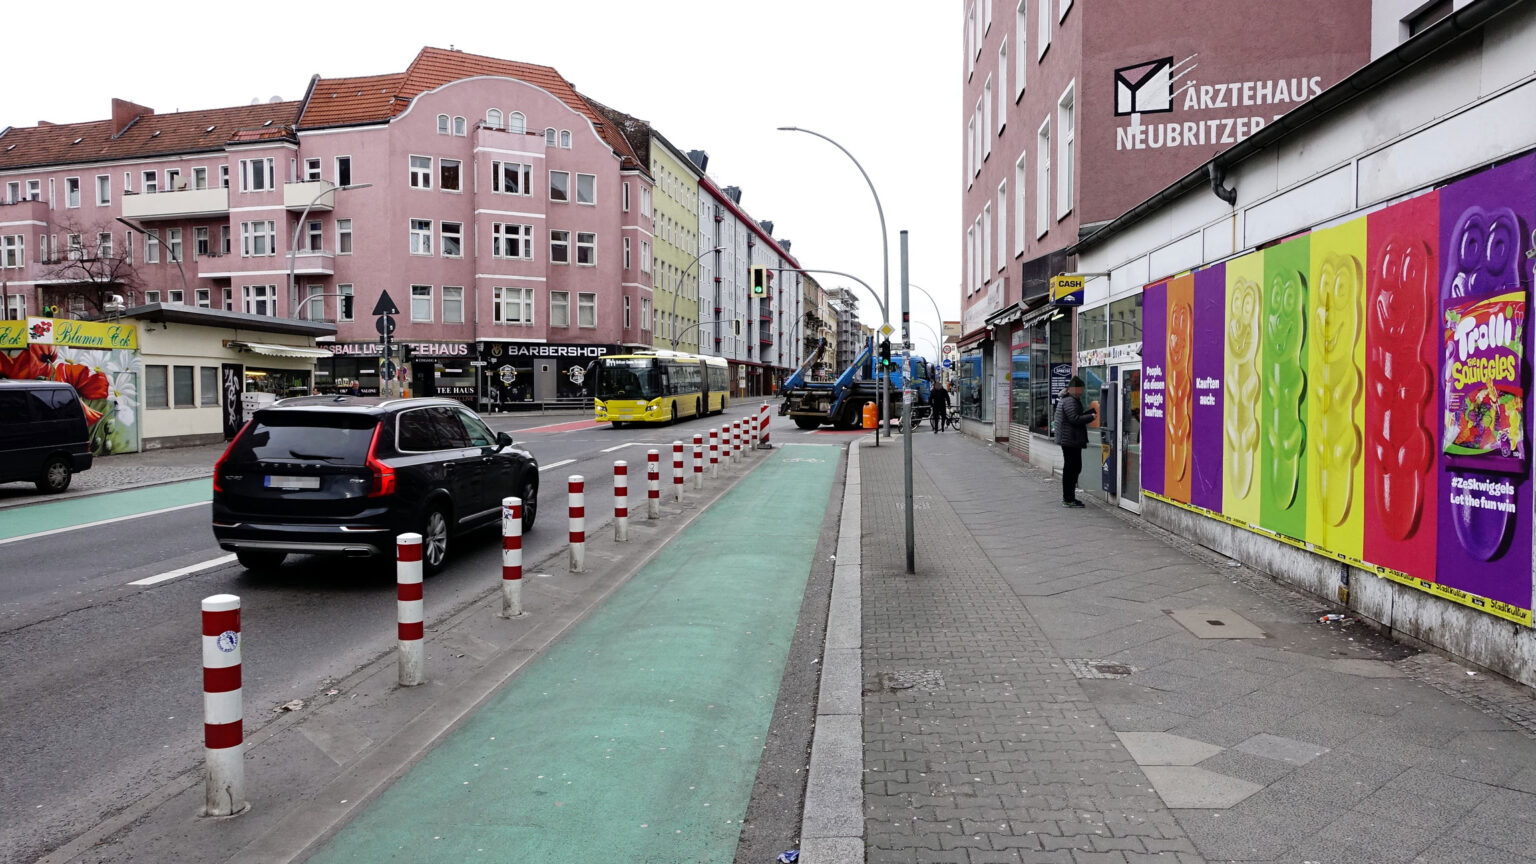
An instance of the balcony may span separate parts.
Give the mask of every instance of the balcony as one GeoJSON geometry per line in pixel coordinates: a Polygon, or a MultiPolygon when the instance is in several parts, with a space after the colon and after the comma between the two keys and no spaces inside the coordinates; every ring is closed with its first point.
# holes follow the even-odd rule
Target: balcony
{"type": "Polygon", "coordinates": [[[214,217],[227,217],[229,210],[229,191],[225,188],[206,189],[180,189],[149,194],[137,193],[125,193],[122,199],[122,214],[124,218],[139,221],[174,220],[214,217]]]}
{"type": "Polygon", "coordinates": [[[286,257],[285,264],[291,264],[295,276],[334,276],[334,262],[335,252],[328,250],[309,250],[301,249],[296,253],[289,253],[286,257]]]}
{"type": "Polygon", "coordinates": [[[759,343],[765,345],[774,345],[774,340],[771,331],[763,330],[765,331],[760,331],[759,339],[759,343]]]}
{"type": "Polygon", "coordinates": [[[283,189],[285,210],[301,212],[307,209],[313,212],[333,211],[335,200],[335,185],[327,181],[306,181],[302,182],[285,183],[283,189]]]}

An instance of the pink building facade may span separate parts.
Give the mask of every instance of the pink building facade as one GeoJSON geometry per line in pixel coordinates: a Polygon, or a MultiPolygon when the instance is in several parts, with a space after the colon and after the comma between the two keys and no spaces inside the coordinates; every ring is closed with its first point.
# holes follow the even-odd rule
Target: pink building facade
{"type": "Polygon", "coordinates": [[[182,303],[263,315],[336,320],[335,357],[318,364],[316,385],[378,392],[382,347],[374,310],[385,292],[396,308],[392,341],[410,351],[401,381],[416,393],[452,395],[489,409],[588,395],[584,368],[598,355],[651,344],[651,178],[622,137],[552,68],[425,48],[403,74],[312,80],[302,101],[164,115],[115,99],[113,121],[6,129],[0,136],[0,267],[8,318],[35,315],[52,305],[81,317],[101,314],[115,292],[128,308],[150,302],[182,303]],[[353,296],[351,316],[342,308],[342,294],[353,296]]]}

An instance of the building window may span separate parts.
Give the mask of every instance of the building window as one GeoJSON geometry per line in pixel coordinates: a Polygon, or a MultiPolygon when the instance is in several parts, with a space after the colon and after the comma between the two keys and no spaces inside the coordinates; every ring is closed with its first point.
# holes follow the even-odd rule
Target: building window
{"type": "Polygon", "coordinates": [[[245,285],[243,289],[243,308],[245,313],[255,315],[276,316],[276,293],[274,285],[245,285]]]}
{"type": "Polygon", "coordinates": [[[161,300],[161,292],[157,290],[147,290],[145,293],[145,302],[149,304],[159,303],[161,300]]]}
{"type": "Polygon", "coordinates": [[[200,387],[200,394],[199,404],[204,407],[218,406],[220,392],[218,367],[199,367],[200,387]]]}
{"type": "Polygon", "coordinates": [[[568,130],[561,130],[559,136],[559,147],[562,149],[571,149],[572,145],[572,133],[568,130]]]}
{"type": "Polygon", "coordinates": [[[411,297],[410,310],[411,320],[415,322],[429,322],[433,320],[432,314],[433,308],[433,287],[429,285],[411,285],[410,290],[411,297]]]}
{"type": "Polygon", "coordinates": [[[526,117],[520,112],[513,111],[507,115],[507,131],[517,134],[523,134],[526,130],[526,117]]]}
{"type": "Polygon", "coordinates": [[[648,217],[652,216],[651,193],[650,188],[643,185],[640,188],[640,211],[642,216],[648,217]]]}
{"type": "Polygon", "coordinates": [[[557,145],[557,133],[555,129],[551,127],[545,128],[545,142],[547,148],[555,148],[557,145]]]}
{"type": "Polygon", "coordinates": [[[208,226],[199,226],[194,228],[194,260],[209,256],[211,250],[210,245],[210,232],[208,226]]]}
{"type": "Polygon", "coordinates": [[[1052,0],[1038,0],[1037,19],[1038,24],[1037,41],[1037,59],[1042,58],[1049,47],[1052,36],[1052,26],[1050,10],[1052,0]]]}
{"type": "Polygon", "coordinates": [[[570,322],[569,291],[550,291],[550,318],[549,323],[551,327],[568,327],[570,322]]]}
{"type": "Polygon", "coordinates": [[[351,254],[353,249],[352,224],[352,219],[337,219],[335,224],[337,236],[337,255],[343,255],[351,254]]]}
{"type": "Polygon", "coordinates": [[[9,204],[15,204],[20,202],[21,198],[20,190],[21,186],[20,181],[8,181],[6,185],[6,191],[4,203],[9,204]]]}
{"type": "Polygon", "coordinates": [[[570,246],[570,232],[566,230],[550,230],[550,259],[552,263],[563,264],[569,263],[570,246]]]}
{"type": "Polygon", "coordinates": [[[442,319],[444,323],[464,324],[464,287],[446,286],[442,290],[442,319]]]}
{"type": "Polygon", "coordinates": [[[975,227],[973,226],[967,229],[966,258],[966,274],[965,283],[967,295],[974,293],[976,286],[977,260],[976,247],[976,234],[975,227]]]}
{"type": "Polygon", "coordinates": [[[0,236],[0,267],[8,269],[21,268],[25,266],[25,235],[21,234],[0,236]]]}
{"type": "Polygon", "coordinates": [[[164,409],[170,407],[168,378],[169,367],[164,365],[145,365],[145,381],[146,393],[144,403],[146,408],[153,409],[164,409]]]}
{"type": "Polygon", "coordinates": [[[462,223],[443,221],[440,225],[441,254],[445,257],[461,258],[463,254],[462,245],[462,223]]]}
{"type": "MultiPolygon", "coordinates": [[[[275,185],[274,172],[274,158],[269,157],[258,159],[248,159],[240,160],[241,180],[240,192],[252,192],[273,189],[275,185]]],[[[150,187],[154,181],[147,172],[145,178],[146,192],[151,191],[150,187]]]]}
{"type": "Polygon", "coordinates": [[[1051,143],[1050,118],[1047,118],[1039,128],[1037,135],[1036,229],[1037,237],[1044,236],[1049,229],[1050,223],[1050,197],[1051,167],[1050,163],[1051,143]]]}
{"type": "Polygon", "coordinates": [[[495,286],[493,290],[493,322],[497,324],[510,325],[531,325],[535,323],[533,315],[533,288],[495,286]]]}
{"type": "Polygon", "coordinates": [[[96,175],[96,206],[105,206],[109,204],[111,200],[110,181],[110,175],[96,175]]]}
{"type": "Polygon", "coordinates": [[[159,233],[159,229],[150,229],[145,232],[146,237],[145,242],[145,263],[159,263],[160,259],[159,252],[160,244],[159,233]]]}
{"type": "Polygon", "coordinates": [[[997,134],[1001,135],[1006,126],[1007,109],[1009,93],[1007,85],[1008,63],[1008,50],[1007,41],[1005,37],[999,49],[997,68],[998,83],[996,93],[997,134]]]}
{"type": "Polygon", "coordinates": [[[631,318],[631,298],[626,295],[623,299],[623,328],[626,330],[631,329],[632,325],[631,318]]]}
{"type": "Polygon", "coordinates": [[[96,256],[100,259],[109,259],[113,257],[113,235],[109,232],[97,232],[96,256]]]}
{"type": "Polygon", "coordinates": [[[579,292],[578,296],[577,323],[579,327],[590,328],[596,327],[596,308],[597,302],[595,293],[579,292]]]}
{"type": "Polygon", "coordinates": [[[630,208],[630,181],[624,181],[622,185],[622,199],[621,206],[623,212],[629,212],[630,208]]]}
{"type": "Polygon", "coordinates": [[[1073,0],[1060,0],[1059,20],[1064,20],[1068,11],[1072,5],[1073,0]]]}
{"type": "Polygon", "coordinates": [[[76,208],[80,207],[81,201],[81,180],[77,177],[65,178],[66,194],[66,208],[76,208]]]}
{"type": "Polygon", "coordinates": [[[993,136],[991,131],[993,127],[992,120],[992,114],[994,101],[993,94],[993,78],[989,75],[986,80],[983,89],[982,120],[979,130],[982,143],[982,154],[983,160],[990,156],[993,136]]]}
{"type": "Polygon", "coordinates": [[[622,253],[623,269],[627,270],[631,268],[632,264],[631,257],[631,238],[625,236],[622,240],[622,253]]]}
{"type": "Polygon", "coordinates": [[[502,114],[500,110],[493,108],[487,110],[486,117],[486,124],[489,129],[500,129],[502,126],[502,114]]]}
{"type": "Polygon", "coordinates": [[[511,162],[492,162],[492,191],[496,193],[519,195],[531,195],[531,165],[511,162]]]}
{"type": "Polygon", "coordinates": [[[514,259],[533,260],[533,227],[529,225],[502,223],[492,223],[492,257],[514,259]]]}
{"type": "Polygon", "coordinates": [[[24,320],[28,317],[27,312],[26,296],[18,294],[7,294],[4,313],[6,320],[24,320]]]}
{"type": "Polygon", "coordinates": [[[229,225],[220,225],[220,254],[224,256],[230,255],[232,246],[231,229],[229,225]]]}
{"type": "Polygon", "coordinates": [[[206,166],[193,168],[193,188],[199,190],[206,190],[208,187],[208,174],[206,166]]]}
{"type": "Polygon", "coordinates": [[[432,220],[420,219],[410,219],[410,255],[432,255],[432,220]]]}
{"type": "Polygon", "coordinates": [[[312,284],[304,286],[304,298],[301,308],[303,313],[301,317],[308,320],[320,320],[324,317],[325,309],[323,294],[325,293],[324,286],[312,284]]]}
{"type": "MultiPolygon", "coordinates": [[[[242,250],[242,257],[251,257],[266,256],[275,254],[275,221],[241,222],[242,250]]],[[[146,257],[151,253],[146,252],[146,257]]]]}
{"type": "Polygon", "coordinates": [[[422,156],[410,155],[409,160],[409,187],[430,190],[432,186],[432,158],[428,156],[422,156]]]}
{"type": "Polygon", "coordinates": [[[996,231],[997,249],[997,270],[1000,272],[1006,269],[1008,243],[1006,210],[1007,212],[1007,182],[1005,181],[999,184],[997,195],[997,227],[996,231]]]}
{"type": "Polygon", "coordinates": [[[308,158],[305,160],[304,175],[304,180],[308,182],[312,182],[321,180],[321,166],[322,160],[319,158],[308,158]]]}
{"type": "Polygon", "coordinates": [[[453,116],[453,136],[464,137],[466,134],[466,127],[467,125],[466,118],[462,116],[453,116]]]}
{"type": "Polygon", "coordinates": [[[441,135],[449,135],[451,131],[450,122],[450,116],[446,114],[439,114],[437,117],[437,133],[441,135]]]}
{"type": "Polygon", "coordinates": [[[336,167],[336,185],[341,186],[348,186],[352,185],[352,164],[350,156],[338,156],[335,161],[336,167]]]}
{"type": "Polygon", "coordinates": [[[646,298],[641,298],[641,312],[640,329],[643,331],[651,331],[651,300],[646,298]]]}
{"type": "Polygon", "coordinates": [[[33,201],[38,201],[41,199],[40,186],[40,180],[34,179],[28,179],[26,183],[27,192],[26,196],[26,200],[33,201]]]}
{"type": "Polygon", "coordinates": [[[203,288],[195,289],[195,296],[196,306],[203,308],[211,308],[211,289],[203,288]]]}
{"type": "Polygon", "coordinates": [[[596,233],[590,232],[577,232],[576,264],[595,267],[596,261],[596,233]]]}
{"type": "Polygon", "coordinates": [[[1073,182],[1075,134],[1074,125],[1074,84],[1069,84],[1058,103],[1057,114],[1057,155],[1055,168],[1057,179],[1057,219],[1063,218],[1073,210],[1073,182]]]}
{"type": "Polygon", "coordinates": [[[222,308],[226,311],[234,311],[234,291],[232,287],[227,287],[222,289],[222,308]]]}
{"type": "Polygon", "coordinates": [[[318,253],[323,250],[323,222],[319,220],[311,220],[307,222],[304,240],[304,251],[318,253]]]}
{"type": "Polygon", "coordinates": [[[990,202],[983,207],[981,227],[980,281],[984,283],[989,280],[991,275],[990,260],[990,254],[992,246],[992,206],[990,202]]]}
{"type": "Polygon", "coordinates": [[[561,171],[549,171],[549,200],[563,202],[571,200],[569,187],[570,177],[569,172],[561,171]]]}
{"type": "Polygon", "coordinates": [[[461,192],[461,160],[445,159],[439,159],[439,188],[444,191],[461,192]]]}
{"type": "Polygon", "coordinates": [[[640,256],[641,272],[650,274],[652,261],[650,245],[647,241],[641,240],[640,246],[641,248],[640,256]]]}
{"type": "Polygon", "coordinates": [[[220,188],[227,189],[230,187],[230,167],[226,164],[219,166],[220,176],[220,188]]]}
{"type": "Polygon", "coordinates": [[[595,185],[596,179],[595,175],[577,173],[576,178],[576,202],[580,204],[595,205],[595,185]]]}
{"type": "Polygon", "coordinates": [[[170,262],[179,262],[183,260],[183,229],[178,227],[167,229],[167,244],[170,262]]]}
{"type": "Polygon", "coordinates": [[[167,169],[165,173],[165,185],[168,192],[181,191],[186,189],[185,183],[180,180],[180,169],[167,169]]]}
{"type": "Polygon", "coordinates": [[[178,365],[173,367],[173,403],[175,407],[195,407],[194,384],[194,377],[195,367],[178,365]]]}

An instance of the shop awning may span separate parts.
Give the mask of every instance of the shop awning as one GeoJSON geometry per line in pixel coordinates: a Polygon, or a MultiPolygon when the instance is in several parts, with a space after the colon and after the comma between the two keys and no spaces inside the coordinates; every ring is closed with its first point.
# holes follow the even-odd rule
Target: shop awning
{"type": "Polygon", "coordinates": [[[227,346],[233,349],[269,356],[291,358],[303,358],[316,359],[333,357],[333,352],[325,349],[273,344],[240,342],[230,342],[227,346]]]}

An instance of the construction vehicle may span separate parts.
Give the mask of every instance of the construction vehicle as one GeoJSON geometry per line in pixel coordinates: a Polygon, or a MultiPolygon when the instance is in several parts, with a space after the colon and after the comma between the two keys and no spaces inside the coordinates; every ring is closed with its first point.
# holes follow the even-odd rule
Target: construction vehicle
{"type": "Polygon", "coordinates": [[[878,404],[880,375],[887,375],[888,387],[885,417],[900,419],[904,386],[910,384],[914,390],[913,422],[928,417],[931,371],[928,362],[920,356],[899,354],[890,356],[888,344],[882,346],[881,357],[877,360],[874,339],[868,339],[864,348],[852,364],[831,382],[808,381],[809,370],[818,361],[826,346],[825,340],[821,341],[809,361],[786,380],[781,390],[784,400],[779,409],[780,416],[788,416],[801,429],[813,429],[829,424],[838,429],[850,430],[861,427],[863,405],[870,403],[878,404]]]}

